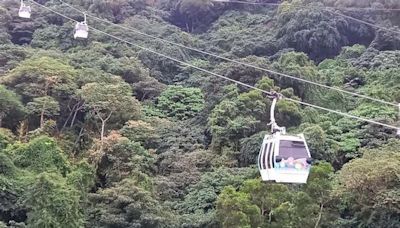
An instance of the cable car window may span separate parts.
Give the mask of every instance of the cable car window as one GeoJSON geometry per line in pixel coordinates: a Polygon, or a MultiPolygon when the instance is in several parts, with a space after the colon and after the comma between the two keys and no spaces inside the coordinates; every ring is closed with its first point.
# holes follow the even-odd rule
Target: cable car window
{"type": "Polygon", "coordinates": [[[260,153],[258,157],[258,166],[260,170],[262,167],[262,161],[263,149],[265,148],[261,148],[260,153]]]}
{"type": "Polygon", "coordinates": [[[268,154],[269,154],[268,159],[268,168],[273,168],[275,167],[273,159],[274,159],[274,150],[275,152],[274,148],[275,144],[274,142],[271,142],[271,146],[270,146],[268,154]]]}
{"type": "Polygon", "coordinates": [[[262,169],[266,169],[265,164],[265,160],[266,152],[268,145],[269,144],[265,144],[265,145],[262,152],[261,159],[261,167],[262,169]]]}
{"type": "Polygon", "coordinates": [[[280,156],[285,159],[289,158],[290,157],[295,158],[293,159],[307,158],[309,157],[307,149],[305,143],[301,141],[296,141],[282,140],[280,141],[279,150],[279,156],[280,156]]]}

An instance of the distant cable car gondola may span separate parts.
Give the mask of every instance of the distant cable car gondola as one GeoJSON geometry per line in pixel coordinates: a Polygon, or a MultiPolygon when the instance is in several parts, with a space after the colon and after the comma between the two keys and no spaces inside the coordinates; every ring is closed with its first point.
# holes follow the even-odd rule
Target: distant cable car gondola
{"type": "Polygon", "coordinates": [[[30,6],[26,6],[23,1],[24,0],[21,0],[21,3],[19,11],[18,16],[22,18],[30,18],[31,16],[31,10],[30,6]]]}
{"type": "Polygon", "coordinates": [[[281,183],[306,183],[307,181],[312,161],[310,153],[304,137],[302,134],[298,135],[287,135],[285,127],[279,127],[275,121],[274,112],[277,101],[280,97],[279,93],[274,95],[270,113],[272,134],[265,136],[262,145],[258,158],[258,166],[260,171],[261,177],[263,181],[273,181],[281,183]]]}
{"type": "Polygon", "coordinates": [[[79,38],[83,38],[84,39],[88,38],[89,26],[88,28],[86,17],[86,13],[84,16],[84,21],[80,22],[77,22],[76,27],[75,25],[75,30],[74,37],[75,39],[79,38]]]}

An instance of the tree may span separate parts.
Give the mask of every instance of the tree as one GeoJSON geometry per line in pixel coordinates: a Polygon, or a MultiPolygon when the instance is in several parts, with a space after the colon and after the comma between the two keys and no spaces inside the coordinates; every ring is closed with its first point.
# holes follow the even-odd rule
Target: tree
{"type": "Polygon", "coordinates": [[[245,167],[251,165],[256,164],[257,158],[259,153],[260,147],[265,136],[268,132],[263,131],[261,132],[253,135],[247,138],[241,139],[240,143],[241,145],[240,152],[237,157],[238,162],[240,167],[245,167]]]}
{"type": "Polygon", "coordinates": [[[155,158],[137,142],[132,141],[124,137],[113,131],[109,136],[105,138],[103,150],[100,157],[94,157],[98,154],[94,153],[91,158],[91,159],[96,161],[96,166],[97,168],[96,173],[100,180],[100,184],[103,186],[109,186],[124,179],[135,175],[150,174],[154,171],[154,166],[155,158]]]}
{"type": "MultiPolygon", "coordinates": [[[[29,53],[30,49],[26,47],[22,47],[17,45],[13,45],[9,44],[10,45],[0,45],[0,60],[1,58],[0,65],[0,73],[4,75],[7,71],[12,69],[16,67],[22,61],[26,58],[29,53]]],[[[0,79],[1,83],[2,79],[0,79]]]]}
{"type": "Polygon", "coordinates": [[[26,107],[29,114],[34,115],[40,115],[40,128],[44,128],[45,117],[52,117],[58,115],[60,111],[59,103],[53,98],[49,96],[44,96],[46,97],[38,97],[33,99],[33,101],[28,103],[26,107]]]}
{"type": "Polygon", "coordinates": [[[1,26],[0,33],[0,42],[6,44],[6,43],[10,43],[10,36],[7,32],[7,29],[6,29],[9,25],[10,20],[11,22],[11,16],[9,10],[3,7],[0,7],[0,28],[1,26]]]}
{"type": "Polygon", "coordinates": [[[89,223],[91,227],[107,228],[108,227],[116,227],[127,228],[132,227],[155,228],[169,226],[171,215],[166,211],[164,211],[160,203],[152,197],[151,193],[137,186],[137,182],[132,179],[125,179],[122,181],[117,183],[112,187],[100,190],[96,193],[90,195],[91,206],[90,211],[89,223]]]}
{"type": "Polygon", "coordinates": [[[0,152],[3,148],[4,149],[10,144],[14,142],[15,138],[15,137],[11,131],[7,129],[1,128],[0,129],[0,152]]]}
{"type": "Polygon", "coordinates": [[[310,174],[308,179],[308,183],[303,186],[303,191],[307,193],[313,200],[313,201],[319,205],[319,210],[317,218],[312,220],[315,221],[314,227],[318,227],[326,225],[331,225],[331,222],[337,217],[335,201],[334,202],[331,195],[333,187],[333,168],[328,162],[322,162],[312,166],[310,174]]]}
{"type": "Polygon", "coordinates": [[[179,120],[184,120],[195,116],[199,112],[203,109],[204,105],[204,100],[203,95],[200,89],[194,88],[185,88],[181,86],[170,86],[163,92],[161,94],[158,98],[156,107],[170,117],[173,117],[179,120]]]}
{"type": "Polygon", "coordinates": [[[4,86],[0,85],[0,127],[2,127],[2,120],[9,114],[13,112],[17,112],[23,113],[24,109],[19,97],[13,92],[9,90],[7,90],[4,86]]]}
{"type": "Polygon", "coordinates": [[[32,140],[28,143],[17,143],[6,149],[8,153],[12,155],[12,158],[16,166],[38,173],[45,172],[50,172],[57,173],[64,176],[68,173],[70,169],[70,165],[66,157],[61,149],[57,144],[54,139],[45,136],[41,136],[32,140]]]}
{"type": "Polygon", "coordinates": [[[250,136],[263,128],[259,123],[267,118],[267,105],[269,101],[261,95],[260,91],[251,91],[247,93],[239,94],[239,89],[235,86],[226,86],[225,90],[227,94],[226,99],[222,100],[219,104],[214,107],[209,118],[209,123],[213,137],[213,145],[215,148],[219,148],[223,146],[233,146],[235,150],[239,148],[239,140],[250,136]]]}
{"type": "Polygon", "coordinates": [[[314,159],[322,160],[326,160],[330,161],[333,160],[333,155],[335,154],[330,154],[331,150],[329,150],[327,142],[327,136],[324,130],[318,125],[313,125],[306,127],[303,131],[303,132],[307,141],[307,144],[310,150],[311,154],[314,159]]]}
{"type": "Polygon", "coordinates": [[[187,19],[186,20],[186,31],[188,32],[192,32],[200,19],[201,15],[202,16],[210,10],[213,5],[213,2],[209,0],[180,0],[179,5],[179,12],[184,15],[187,19]]]}
{"type": "Polygon", "coordinates": [[[167,86],[159,82],[155,79],[151,77],[147,77],[142,81],[140,81],[133,84],[134,90],[138,99],[142,101],[145,99],[150,99],[159,96],[166,87],[167,86]]]}
{"type": "Polygon", "coordinates": [[[376,149],[363,150],[363,157],[355,159],[344,165],[337,178],[339,183],[335,190],[336,196],[340,198],[343,206],[342,214],[343,222],[351,223],[355,225],[367,227],[394,227],[399,226],[399,209],[400,203],[396,198],[399,193],[399,181],[400,165],[399,148],[400,142],[397,140],[391,140],[385,145],[376,149]],[[348,218],[352,218],[351,222],[348,218]]]}
{"type": "Polygon", "coordinates": [[[132,121],[128,121],[120,131],[123,136],[135,142],[139,142],[140,143],[146,148],[156,148],[156,143],[159,139],[158,131],[157,133],[156,125],[151,124],[148,122],[142,121],[140,120],[136,121],[130,120],[132,121]]]}
{"type": "MultiPolygon", "coordinates": [[[[205,50],[212,52],[224,53],[224,56],[245,58],[245,57],[254,55],[257,56],[270,56],[276,53],[279,45],[271,31],[271,20],[273,20],[267,8],[259,8],[260,12],[250,12],[246,10],[230,10],[222,14],[212,25],[208,32],[203,35],[208,43],[203,45],[205,50]]],[[[252,7],[248,4],[231,4],[224,4],[226,9],[239,7],[248,8],[252,7]]],[[[215,12],[219,4],[214,2],[215,6],[213,10],[215,12]]]]}
{"type": "Polygon", "coordinates": [[[56,99],[59,100],[72,93],[76,88],[74,81],[77,72],[69,65],[64,63],[63,60],[45,56],[33,57],[24,61],[16,68],[9,73],[4,80],[4,83],[11,87],[15,88],[17,93],[23,95],[23,99],[25,102],[37,97],[51,96],[56,99]]]}
{"type": "Polygon", "coordinates": [[[116,115],[120,117],[124,117],[128,119],[134,118],[137,116],[140,109],[140,103],[132,96],[132,92],[130,86],[126,83],[120,82],[117,78],[115,84],[101,83],[89,83],[85,85],[80,89],[79,94],[85,102],[85,106],[90,112],[91,116],[101,121],[100,140],[101,138],[101,150],[102,148],[105,136],[106,124],[110,119],[112,115],[116,115]]]}
{"type": "Polygon", "coordinates": [[[198,212],[198,211],[209,212],[215,209],[215,204],[219,194],[221,193],[225,186],[231,185],[235,187],[240,186],[242,182],[246,179],[251,178],[254,174],[254,170],[246,168],[240,169],[230,170],[226,168],[221,168],[212,172],[208,172],[203,174],[198,182],[194,185],[189,188],[189,193],[185,196],[185,200],[179,205],[179,209],[186,214],[198,212]],[[231,173],[235,171],[235,175],[231,173]]]}
{"type": "MultiPolygon", "coordinates": [[[[1,199],[0,216],[1,220],[9,225],[13,225],[13,221],[21,222],[25,221],[26,217],[26,206],[23,202],[22,197],[25,192],[25,187],[30,185],[32,176],[27,172],[21,173],[21,170],[16,167],[13,163],[9,156],[2,152],[0,152],[0,193],[2,200],[1,199]]],[[[14,226],[23,228],[26,227],[22,225],[20,226],[14,226]]]]}
{"type": "Polygon", "coordinates": [[[74,81],[77,72],[69,65],[63,62],[62,59],[53,58],[48,56],[42,56],[40,57],[33,57],[22,62],[18,67],[14,69],[5,77],[4,82],[8,86],[13,87],[18,94],[22,95],[24,103],[30,103],[28,106],[31,110],[31,113],[40,114],[40,127],[43,128],[44,120],[44,116],[51,116],[57,114],[60,107],[64,107],[64,102],[68,100],[68,97],[78,88],[74,81]]]}
{"type": "Polygon", "coordinates": [[[35,182],[28,191],[25,198],[25,202],[29,208],[28,216],[28,220],[29,227],[36,228],[50,227],[73,228],[83,227],[84,223],[83,215],[81,209],[79,192],[75,189],[67,184],[63,178],[55,174],[42,173],[36,178],[35,182]]]}
{"type": "Polygon", "coordinates": [[[295,49],[297,51],[307,53],[311,59],[318,61],[337,55],[340,51],[342,46],[349,45],[356,43],[367,44],[372,41],[374,35],[373,30],[366,26],[355,23],[344,18],[336,15],[325,9],[314,7],[319,6],[318,2],[305,0],[286,2],[280,5],[277,18],[279,26],[277,37],[280,41],[282,48],[288,46],[295,49]],[[297,8],[300,5],[304,7],[301,9],[297,8]]]}
{"type": "Polygon", "coordinates": [[[222,225],[222,227],[226,228],[230,227],[235,228],[254,228],[260,226],[262,220],[260,214],[260,210],[257,206],[252,204],[250,195],[242,192],[238,192],[232,187],[226,187],[221,193],[217,202],[217,216],[222,225]]]}

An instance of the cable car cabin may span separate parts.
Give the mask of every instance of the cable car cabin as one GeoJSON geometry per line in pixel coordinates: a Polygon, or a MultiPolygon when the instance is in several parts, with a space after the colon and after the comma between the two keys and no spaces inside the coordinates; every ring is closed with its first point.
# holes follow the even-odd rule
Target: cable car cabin
{"type": "Polygon", "coordinates": [[[30,18],[31,16],[31,10],[30,6],[26,6],[26,5],[22,3],[19,10],[18,16],[22,18],[30,18]]]}
{"type": "Polygon", "coordinates": [[[86,39],[88,37],[88,33],[89,29],[87,24],[85,23],[87,22],[77,22],[76,27],[75,25],[75,30],[74,37],[75,39],[80,38],[86,39]]]}
{"type": "Polygon", "coordinates": [[[258,164],[261,176],[263,181],[274,181],[280,183],[306,183],[307,181],[312,161],[311,156],[303,135],[293,136],[277,133],[273,135],[266,135],[264,139],[258,159],[258,164]]]}

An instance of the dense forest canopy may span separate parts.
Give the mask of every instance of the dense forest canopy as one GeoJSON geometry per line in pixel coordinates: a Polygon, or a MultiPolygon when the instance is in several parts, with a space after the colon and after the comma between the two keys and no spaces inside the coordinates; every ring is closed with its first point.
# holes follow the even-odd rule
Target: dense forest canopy
{"type": "Polygon", "coordinates": [[[400,142],[394,129],[321,111],[295,102],[302,101],[393,126],[400,126],[399,108],[287,78],[284,74],[395,103],[400,103],[400,9],[400,0],[248,0],[251,4],[205,0],[38,0],[24,1],[33,11],[30,19],[18,17],[19,0],[0,0],[0,227],[64,228],[87,227],[117,228],[200,227],[247,228],[270,227],[400,227],[400,142]],[[216,77],[206,71],[233,79],[266,91],[276,91],[291,99],[278,101],[275,120],[293,134],[304,133],[314,161],[307,185],[266,183],[261,181],[256,162],[264,135],[268,134],[271,102],[263,93],[216,77]],[[89,39],[73,39],[75,22],[42,8],[40,4],[78,21],[84,20],[83,11],[88,13],[89,39]],[[192,65],[203,70],[176,63],[172,58],[192,65]],[[168,58],[146,51],[143,47],[159,52],[168,58]]]}

